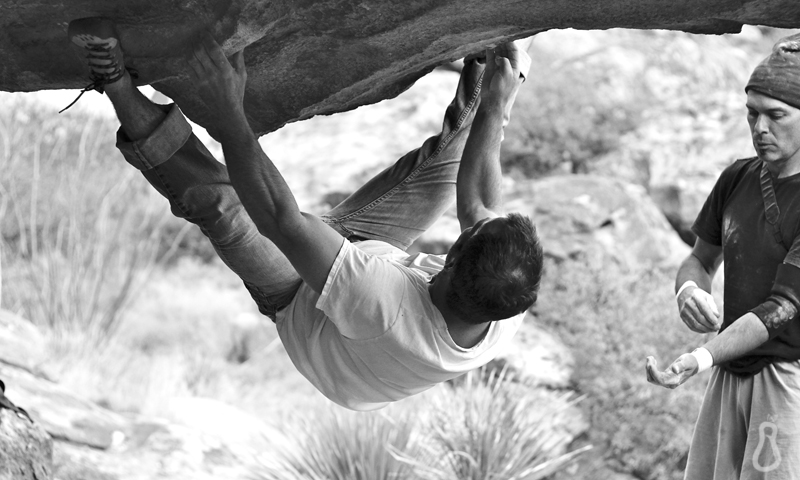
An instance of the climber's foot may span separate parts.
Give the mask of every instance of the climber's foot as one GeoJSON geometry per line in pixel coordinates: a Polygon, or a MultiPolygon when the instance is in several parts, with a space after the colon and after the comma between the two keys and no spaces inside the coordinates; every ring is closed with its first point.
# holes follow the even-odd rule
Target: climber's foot
{"type": "Polygon", "coordinates": [[[68,26],[68,36],[73,47],[77,53],[84,61],[88,68],[88,72],[92,83],[89,87],[102,92],[104,87],[120,80],[126,73],[119,37],[116,31],[114,23],[108,19],[97,17],[92,17],[73,20],[68,26]]]}

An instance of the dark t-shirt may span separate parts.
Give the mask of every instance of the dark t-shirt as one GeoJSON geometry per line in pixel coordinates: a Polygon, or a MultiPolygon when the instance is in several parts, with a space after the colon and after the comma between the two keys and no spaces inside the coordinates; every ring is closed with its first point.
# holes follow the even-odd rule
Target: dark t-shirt
{"type": "Polygon", "coordinates": [[[722,331],[747,312],[755,313],[767,326],[770,339],[744,357],[721,365],[725,369],[738,375],[753,375],[775,359],[800,360],[800,321],[796,317],[786,322],[776,323],[777,313],[786,305],[794,305],[794,312],[800,311],[800,174],[772,180],[780,213],[781,244],[776,238],[773,227],[767,221],[760,181],[762,162],[755,157],[737,161],[724,170],[706,201],[692,229],[701,239],[713,245],[721,245],[723,249],[725,283],[722,331]]]}

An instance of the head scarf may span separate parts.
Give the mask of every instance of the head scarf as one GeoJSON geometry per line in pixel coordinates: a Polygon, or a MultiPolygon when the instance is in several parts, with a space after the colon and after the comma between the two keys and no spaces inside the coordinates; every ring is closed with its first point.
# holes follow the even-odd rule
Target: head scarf
{"type": "Polygon", "coordinates": [[[796,108],[800,108],[800,33],[783,39],[776,43],[771,54],[758,65],[753,72],[745,89],[746,93],[751,89],[779,100],[796,108]]]}

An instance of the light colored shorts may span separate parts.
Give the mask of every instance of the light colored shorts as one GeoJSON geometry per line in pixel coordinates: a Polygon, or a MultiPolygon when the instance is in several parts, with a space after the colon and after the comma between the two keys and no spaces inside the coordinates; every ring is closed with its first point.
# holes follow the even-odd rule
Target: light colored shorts
{"type": "Polygon", "coordinates": [[[800,361],[773,363],[751,378],[738,377],[718,367],[714,369],[707,388],[692,440],[685,476],[685,480],[789,480],[800,479],[800,361]]]}

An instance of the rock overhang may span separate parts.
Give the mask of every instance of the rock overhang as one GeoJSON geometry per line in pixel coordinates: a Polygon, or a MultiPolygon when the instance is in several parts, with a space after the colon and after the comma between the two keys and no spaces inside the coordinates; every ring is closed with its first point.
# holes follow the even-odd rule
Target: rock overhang
{"type": "Polygon", "coordinates": [[[800,28],[800,3],[795,0],[531,0],[524,2],[516,0],[413,0],[405,2],[378,0],[83,0],[27,2],[0,0],[0,53],[4,60],[0,66],[0,90],[15,92],[84,87],[88,81],[66,38],[67,25],[71,19],[93,16],[105,16],[116,21],[128,64],[139,70],[139,84],[149,84],[177,101],[189,118],[206,127],[213,118],[187,84],[185,55],[203,32],[210,32],[230,54],[244,47],[248,73],[246,108],[252,127],[259,135],[276,130],[286,123],[321,114],[331,114],[396,96],[434,67],[499,42],[527,36],[549,29],[606,29],[610,28],[667,29],[709,34],[737,33],[743,24],[800,28]]]}

